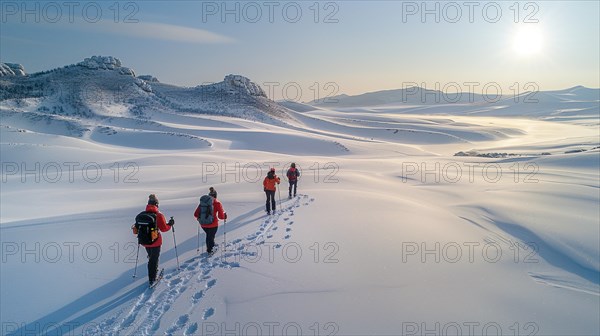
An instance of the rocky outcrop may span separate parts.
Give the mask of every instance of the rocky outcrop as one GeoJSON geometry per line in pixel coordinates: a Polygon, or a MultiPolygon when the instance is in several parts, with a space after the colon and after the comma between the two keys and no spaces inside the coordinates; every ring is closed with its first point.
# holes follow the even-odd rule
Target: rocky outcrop
{"type": "Polygon", "coordinates": [[[85,60],[77,64],[79,66],[94,70],[95,69],[101,69],[114,70],[121,67],[122,65],[121,61],[117,58],[110,56],[92,56],[92,57],[84,59],[85,60]]]}
{"type": "Polygon", "coordinates": [[[151,75],[139,75],[138,78],[150,83],[159,83],[159,80],[155,77],[151,75]]]}
{"type": "Polygon", "coordinates": [[[267,96],[261,87],[253,82],[249,79],[243,76],[239,75],[227,75],[224,79],[223,83],[226,89],[232,89],[249,95],[256,96],[267,97],[267,96]]]}
{"type": "Polygon", "coordinates": [[[21,64],[7,63],[0,63],[0,77],[7,76],[25,76],[26,74],[24,68],[21,64]]]}
{"type": "Polygon", "coordinates": [[[92,56],[77,64],[78,66],[93,70],[101,69],[104,70],[117,70],[121,74],[135,77],[135,72],[131,68],[123,67],[121,61],[117,58],[110,56],[92,56]]]}

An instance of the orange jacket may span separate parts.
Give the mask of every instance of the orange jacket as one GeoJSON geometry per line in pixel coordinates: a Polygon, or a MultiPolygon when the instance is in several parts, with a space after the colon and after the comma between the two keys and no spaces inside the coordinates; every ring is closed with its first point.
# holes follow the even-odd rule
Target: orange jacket
{"type": "Polygon", "coordinates": [[[145,247],[157,247],[162,245],[162,237],[160,233],[161,232],[165,232],[169,231],[171,227],[167,225],[165,217],[162,213],[160,213],[157,206],[148,204],[146,207],[146,211],[148,212],[155,213],[156,215],[156,221],[157,227],[159,230],[159,232],[157,240],[153,243],[149,245],[142,245],[145,247]]]}
{"type": "Polygon", "coordinates": [[[280,182],[280,178],[275,175],[274,174],[273,178],[265,177],[263,184],[265,190],[274,191],[276,190],[276,184],[279,184],[280,182]]]}
{"type": "MultiPolygon", "coordinates": [[[[205,225],[201,225],[201,227],[206,228],[213,228],[218,227],[218,220],[220,219],[224,219],[224,210],[222,205],[220,201],[215,198],[214,197],[213,206],[213,221],[211,224],[205,225]]],[[[194,216],[197,220],[200,215],[200,206],[199,204],[194,213],[194,216]]]]}

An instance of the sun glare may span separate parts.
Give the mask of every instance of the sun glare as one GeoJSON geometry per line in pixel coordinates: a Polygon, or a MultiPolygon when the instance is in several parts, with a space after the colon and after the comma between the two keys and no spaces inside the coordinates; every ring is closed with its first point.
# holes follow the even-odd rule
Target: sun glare
{"type": "Polygon", "coordinates": [[[521,56],[530,56],[538,54],[542,51],[543,43],[543,35],[541,31],[536,27],[524,26],[517,30],[514,37],[513,46],[515,53],[521,56]]]}

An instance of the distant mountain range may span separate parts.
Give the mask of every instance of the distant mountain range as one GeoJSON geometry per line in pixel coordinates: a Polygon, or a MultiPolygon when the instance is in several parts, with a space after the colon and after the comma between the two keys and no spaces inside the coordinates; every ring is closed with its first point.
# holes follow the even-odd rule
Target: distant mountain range
{"type": "MultiPolygon", "coordinates": [[[[335,106],[340,107],[377,106],[389,104],[452,104],[487,103],[502,102],[507,100],[515,100],[515,96],[508,94],[499,97],[495,96],[493,89],[490,94],[485,96],[481,94],[469,92],[451,93],[446,93],[442,91],[425,89],[420,87],[410,87],[403,89],[385,90],[372,92],[350,96],[345,94],[329,97],[325,99],[314,100],[306,104],[316,106],[335,106]]],[[[541,97],[546,103],[551,96],[554,102],[573,101],[577,100],[584,101],[600,100],[600,89],[594,89],[581,86],[576,86],[565,90],[534,92],[530,91],[520,94],[520,100],[526,100],[532,103],[541,97]]]]}
{"type": "Polygon", "coordinates": [[[425,89],[419,87],[371,92],[352,96],[344,94],[310,102],[305,104],[285,104],[290,108],[301,112],[309,106],[342,111],[349,111],[357,109],[367,109],[372,111],[404,113],[411,114],[471,114],[497,116],[556,117],[563,117],[571,115],[598,117],[600,112],[600,89],[587,88],[582,86],[577,86],[563,90],[545,91],[534,91],[524,92],[518,95],[505,95],[496,97],[492,94],[485,96],[481,94],[465,92],[457,94],[425,89]]]}

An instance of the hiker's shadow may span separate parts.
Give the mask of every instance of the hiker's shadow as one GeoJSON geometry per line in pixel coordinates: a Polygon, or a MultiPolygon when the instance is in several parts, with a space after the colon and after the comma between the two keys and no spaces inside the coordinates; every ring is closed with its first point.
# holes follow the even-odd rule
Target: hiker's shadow
{"type": "Polygon", "coordinates": [[[21,335],[30,333],[58,335],[72,334],[75,328],[83,327],[84,330],[93,327],[87,324],[107,312],[141,295],[148,287],[145,282],[130,289],[124,293],[79,316],[71,321],[65,321],[70,317],[112,296],[124,288],[131,285],[132,278],[131,273],[127,272],[109,283],[94,290],[61,308],[43,317],[16,330],[8,332],[8,335],[21,335]]]}
{"type": "MultiPolygon", "coordinates": [[[[51,313],[35,321],[10,330],[3,330],[9,335],[20,335],[32,333],[57,335],[74,334],[73,329],[82,327],[83,332],[98,325],[89,323],[140,296],[148,287],[145,277],[141,284],[132,283],[132,275],[136,270],[134,266],[117,278],[106,284],[86,294],[74,301],[51,313]],[[106,300],[110,300],[87,312],[88,308],[106,300]],[[125,292],[114,297],[119,292],[129,287],[125,292]]],[[[218,235],[222,235],[225,231],[229,232],[255,221],[261,216],[256,216],[264,210],[260,207],[240,215],[226,223],[224,228],[222,224],[219,228],[218,235]]],[[[178,246],[179,255],[197,250],[197,237],[190,237],[178,246]]],[[[161,263],[166,263],[176,259],[175,249],[171,248],[160,255],[161,263]]],[[[137,265],[137,274],[145,274],[146,263],[142,262],[137,265]]],[[[144,260],[142,256],[144,253],[140,252],[140,260],[144,260]]],[[[166,272],[175,271],[171,269],[166,272]]]]}

